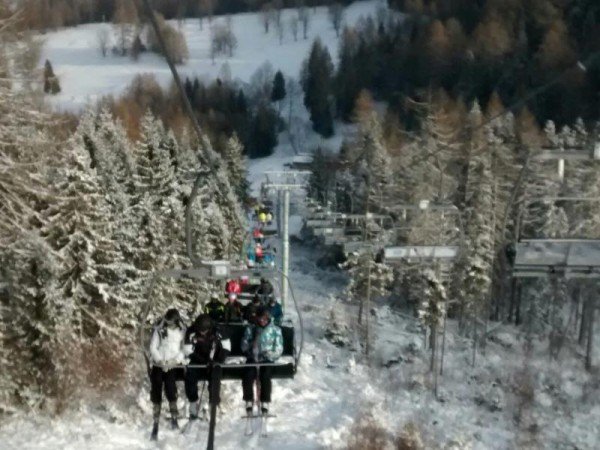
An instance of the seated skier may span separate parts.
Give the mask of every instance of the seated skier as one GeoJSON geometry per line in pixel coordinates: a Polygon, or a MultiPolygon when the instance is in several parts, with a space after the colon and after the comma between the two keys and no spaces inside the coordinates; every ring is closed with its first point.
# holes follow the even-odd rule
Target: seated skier
{"type": "Polygon", "coordinates": [[[185,364],[185,358],[183,349],[185,326],[177,309],[169,309],[163,317],[154,328],[150,343],[150,354],[152,365],[150,372],[151,386],[151,400],[153,404],[153,428],[151,438],[156,441],[158,435],[158,431],[161,409],[163,385],[168,402],[171,415],[171,428],[178,428],[178,421],[176,375],[175,366],[185,364]]]}
{"type": "Polygon", "coordinates": [[[231,279],[226,283],[225,290],[226,294],[230,294],[232,293],[236,294],[236,295],[241,293],[241,286],[239,281],[235,279],[231,279]]]}
{"type": "Polygon", "coordinates": [[[252,324],[255,321],[256,313],[259,307],[264,306],[261,301],[260,297],[258,295],[254,295],[252,301],[245,306],[243,310],[243,316],[244,320],[252,324]]]}
{"type": "Polygon", "coordinates": [[[268,304],[269,300],[274,297],[274,288],[270,281],[269,281],[264,277],[260,279],[260,283],[256,290],[256,295],[258,295],[264,305],[268,304]]]}
{"type": "Polygon", "coordinates": [[[258,243],[256,243],[254,250],[254,254],[256,263],[259,264],[259,265],[263,263],[263,258],[264,254],[262,244],[258,243]]]}
{"type": "Polygon", "coordinates": [[[220,300],[220,296],[216,293],[212,293],[210,300],[204,307],[203,312],[209,315],[213,321],[218,322],[223,322],[225,318],[225,306],[220,300]]]}
{"type": "Polygon", "coordinates": [[[228,301],[225,307],[225,315],[224,319],[226,323],[235,322],[242,322],[243,316],[242,311],[243,307],[241,303],[237,299],[237,294],[231,292],[228,296],[228,301]]]}
{"type": "Polygon", "coordinates": [[[203,373],[208,373],[208,379],[209,405],[216,405],[220,404],[220,383],[222,370],[220,366],[231,351],[231,345],[229,339],[223,339],[219,333],[213,320],[206,314],[201,314],[187,330],[185,340],[184,351],[189,357],[190,365],[209,365],[208,369],[188,367],[185,374],[185,390],[189,405],[189,420],[198,419],[199,406],[198,383],[203,373]],[[214,378],[215,383],[211,382],[214,378]]]}
{"type": "MultiPolygon", "coordinates": [[[[276,362],[283,352],[283,338],[281,329],[272,322],[268,311],[265,307],[261,307],[257,310],[254,324],[249,324],[244,331],[241,347],[242,351],[247,357],[247,363],[269,363],[276,362]]],[[[272,386],[272,367],[264,366],[259,369],[255,367],[247,368],[242,382],[243,390],[243,400],[245,401],[246,413],[251,416],[254,402],[254,392],[253,385],[256,379],[260,384],[260,410],[262,415],[268,415],[272,386]]]]}
{"type": "Polygon", "coordinates": [[[269,299],[268,306],[270,315],[275,325],[280,326],[283,317],[283,313],[281,305],[279,304],[274,296],[269,299]]]}

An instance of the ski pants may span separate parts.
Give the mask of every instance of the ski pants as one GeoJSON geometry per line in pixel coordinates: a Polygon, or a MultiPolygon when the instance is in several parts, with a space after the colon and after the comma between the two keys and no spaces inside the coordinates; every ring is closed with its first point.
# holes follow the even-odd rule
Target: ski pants
{"type": "Polygon", "coordinates": [[[163,384],[167,399],[170,403],[177,401],[176,373],[176,369],[172,369],[166,372],[161,367],[153,366],[150,373],[151,385],[151,393],[150,391],[151,402],[155,404],[162,404],[162,398],[163,384]]]}
{"type": "Polygon", "coordinates": [[[198,389],[198,382],[202,379],[204,379],[203,374],[206,374],[208,369],[208,380],[209,403],[218,405],[220,402],[220,389],[222,372],[222,368],[219,366],[214,366],[209,369],[193,368],[187,368],[185,376],[185,390],[187,398],[189,402],[195,402],[199,400],[198,389]]]}
{"type": "MultiPolygon", "coordinates": [[[[258,376],[260,381],[260,402],[266,403],[271,401],[272,383],[272,367],[260,367],[260,375],[258,376]]],[[[254,393],[253,388],[254,382],[257,378],[257,367],[248,367],[245,372],[242,384],[243,388],[243,401],[254,401],[254,393]]]]}

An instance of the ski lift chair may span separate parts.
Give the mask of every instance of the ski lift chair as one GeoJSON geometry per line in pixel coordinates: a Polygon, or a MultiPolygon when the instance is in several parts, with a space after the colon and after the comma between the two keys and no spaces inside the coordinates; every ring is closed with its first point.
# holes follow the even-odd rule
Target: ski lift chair
{"type": "MultiPolygon", "coordinates": [[[[148,350],[150,335],[148,331],[151,324],[148,320],[152,311],[155,297],[153,293],[157,280],[161,278],[184,279],[196,279],[203,280],[210,279],[219,280],[248,278],[250,286],[256,286],[256,281],[264,278],[270,281],[274,287],[278,286],[279,274],[276,270],[260,270],[232,269],[228,266],[228,262],[218,261],[220,262],[207,262],[205,267],[192,269],[175,269],[156,273],[150,285],[146,303],[141,313],[139,338],[148,370],[150,366],[150,358],[148,350]]],[[[289,379],[294,378],[302,349],[302,333],[300,333],[300,341],[297,347],[295,329],[290,319],[284,319],[280,326],[283,338],[283,353],[281,359],[274,363],[260,364],[271,368],[274,379],[289,379]]],[[[232,351],[226,362],[222,366],[224,380],[241,380],[248,365],[244,363],[236,363],[246,357],[241,350],[241,343],[246,323],[220,323],[219,327],[223,335],[230,338],[232,345],[232,351]]],[[[208,371],[207,369],[200,379],[208,379],[208,371]]],[[[178,378],[183,380],[183,371],[180,371],[178,378]]],[[[258,364],[251,364],[252,367],[258,364]]],[[[200,367],[201,370],[207,367],[200,367]]]]}

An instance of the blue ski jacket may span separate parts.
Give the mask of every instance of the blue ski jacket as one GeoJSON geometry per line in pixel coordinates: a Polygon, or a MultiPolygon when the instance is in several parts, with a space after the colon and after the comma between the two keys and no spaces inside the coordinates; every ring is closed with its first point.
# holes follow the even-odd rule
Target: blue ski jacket
{"type": "Polygon", "coordinates": [[[283,341],[282,330],[271,321],[263,328],[254,325],[250,325],[246,327],[242,341],[241,348],[251,361],[256,362],[274,362],[283,354],[283,341]]]}

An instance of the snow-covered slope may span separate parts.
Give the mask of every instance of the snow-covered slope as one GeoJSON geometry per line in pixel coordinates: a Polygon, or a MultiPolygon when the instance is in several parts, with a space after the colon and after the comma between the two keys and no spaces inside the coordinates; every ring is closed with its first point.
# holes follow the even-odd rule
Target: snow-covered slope
{"type": "MultiPolygon", "coordinates": [[[[599,377],[583,372],[581,357],[567,345],[558,361],[549,361],[545,344],[535,342],[531,352],[526,352],[521,331],[509,326],[499,327],[488,342],[485,354],[478,353],[475,367],[471,367],[471,340],[457,336],[452,320],[447,337],[444,374],[440,379],[439,399],[433,395],[431,376],[428,372],[428,352],[423,350],[423,337],[414,320],[379,304],[372,316],[375,339],[370,368],[353,348],[337,348],[323,337],[333,305],[350,326],[356,308],[341,300],[331,298],[340,294],[345,282],[344,274],[318,269],[314,262],[314,249],[294,245],[292,279],[305,321],[305,346],[301,365],[295,380],[275,381],[272,411],[278,416],[271,421],[269,438],[244,437],[243,406],[239,382],[224,382],[224,398],[216,439],[216,449],[295,449],[345,448],[356,419],[372,413],[384,432],[394,436],[410,422],[421,432],[426,448],[511,449],[517,448],[570,449],[595,449],[600,435],[600,405],[597,401],[599,377]]],[[[151,417],[147,383],[130,388],[121,400],[82,401],[82,407],[55,419],[28,416],[15,418],[0,428],[0,449],[70,450],[89,449],[204,449],[207,427],[204,423],[186,436],[165,429],[157,444],[148,441],[151,417]]]]}
{"type": "MultiPolygon", "coordinates": [[[[192,19],[185,21],[183,28],[191,58],[179,68],[183,76],[196,76],[214,79],[221,72],[224,62],[229,65],[233,78],[248,82],[256,69],[269,60],[275,70],[281,70],[287,75],[297,78],[302,64],[314,39],[318,37],[328,46],[334,61],[336,61],[338,39],[328,17],[326,7],[310,9],[311,20],[307,40],[302,39],[302,29],[299,33],[298,41],[294,41],[287,25],[290,17],[297,13],[293,9],[285,10],[282,19],[286,26],[286,32],[282,45],[272,26],[269,34],[265,34],[257,14],[251,13],[231,16],[233,30],[239,44],[232,58],[218,57],[213,65],[210,55],[210,27],[206,19],[201,31],[198,20],[192,19]]],[[[115,56],[109,53],[104,59],[98,49],[97,38],[99,30],[106,28],[112,33],[112,26],[108,24],[90,24],[48,33],[42,37],[45,41],[42,52],[41,61],[50,60],[61,83],[62,93],[48,98],[59,109],[78,110],[104,96],[120,94],[137,74],[153,73],[162,85],[167,86],[171,81],[171,75],[163,58],[155,54],[145,52],[136,63],[128,57],[115,56]]],[[[354,2],[345,12],[345,23],[353,24],[362,16],[374,15],[377,7],[386,3],[376,0],[354,2]]],[[[226,17],[215,17],[214,23],[225,22],[226,17]]]]}

